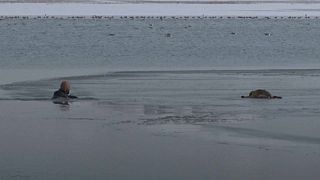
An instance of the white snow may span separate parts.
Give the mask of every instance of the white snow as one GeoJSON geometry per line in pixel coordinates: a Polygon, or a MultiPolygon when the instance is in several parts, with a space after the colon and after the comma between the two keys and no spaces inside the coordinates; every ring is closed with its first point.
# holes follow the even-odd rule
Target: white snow
{"type": "Polygon", "coordinates": [[[90,16],[94,15],[103,16],[125,16],[123,15],[132,16],[306,16],[320,16],[320,3],[309,3],[304,4],[298,3],[268,3],[246,4],[164,4],[149,3],[135,4],[98,4],[76,3],[0,3],[0,16],[15,16],[19,15],[24,16],[45,16],[43,15],[52,16],[90,16]]]}

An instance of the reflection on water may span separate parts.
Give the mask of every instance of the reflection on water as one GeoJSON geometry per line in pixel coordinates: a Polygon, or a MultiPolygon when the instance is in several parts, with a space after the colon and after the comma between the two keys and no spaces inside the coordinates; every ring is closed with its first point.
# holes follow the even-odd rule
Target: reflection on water
{"type": "Polygon", "coordinates": [[[69,111],[70,110],[70,106],[68,102],[60,103],[61,102],[56,103],[58,102],[53,102],[53,103],[58,105],[61,111],[69,111]]]}
{"type": "Polygon", "coordinates": [[[69,103],[68,99],[62,98],[64,99],[59,98],[61,99],[54,99],[51,101],[55,104],[66,105],[66,106],[70,104],[69,103]]]}

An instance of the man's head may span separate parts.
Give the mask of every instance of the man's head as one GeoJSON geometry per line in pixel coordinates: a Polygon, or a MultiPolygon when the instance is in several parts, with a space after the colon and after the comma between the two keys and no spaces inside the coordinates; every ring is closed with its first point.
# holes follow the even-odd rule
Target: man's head
{"type": "Polygon", "coordinates": [[[69,94],[71,87],[69,82],[65,80],[63,81],[62,81],[60,85],[60,89],[66,93],[69,94]]]}

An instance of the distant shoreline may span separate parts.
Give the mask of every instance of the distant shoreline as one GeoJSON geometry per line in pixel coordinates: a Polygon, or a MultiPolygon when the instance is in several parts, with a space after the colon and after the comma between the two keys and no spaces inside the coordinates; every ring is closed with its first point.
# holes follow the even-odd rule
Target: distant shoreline
{"type": "Polygon", "coordinates": [[[251,0],[245,1],[232,1],[234,0],[228,1],[191,1],[185,0],[187,1],[157,1],[148,0],[144,1],[132,2],[134,4],[150,3],[161,4],[257,4],[276,3],[288,3],[293,4],[291,3],[301,4],[305,4],[320,3],[320,1],[285,1],[287,0],[281,1],[275,1],[269,0],[271,1],[266,0],[260,1],[249,1],[251,0]]]}
{"type": "Polygon", "coordinates": [[[95,16],[97,15],[89,16],[71,16],[73,15],[67,16],[54,15],[48,16],[23,16],[17,15],[15,16],[0,16],[0,20],[11,19],[64,19],[87,19],[106,20],[117,19],[138,20],[157,19],[161,20],[178,19],[186,20],[188,19],[192,20],[207,19],[320,19],[320,16],[95,16]]]}
{"type": "Polygon", "coordinates": [[[245,4],[184,4],[156,3],[114,4],[97,4],[75,3],[0,3],[0,16],[10,17],[19,16],[42,16],[46,18],[49,16],[57,16],[68,17],[77,16],[88,17],[92,16],[103,17],[119,16],[146,17],[150,16],[151,17],[209,17],[213,18],[216,17],[238,17],[242,18],[247,17],[290,17],[301,18],[320,17],[320,3],[315,3],[311,4],[307,3],[300,4],[292,3],[280,3],[267,3],[263,4],[259,3],[245,4]]]}
{"type": "Polygon", "coordinates": [[[5,3],[19,3],[26,4],[31,3],[44,4],[69,3],[90,4],[266,4],[273,3],[278,4],[282,3],[297,4],[316,4],[320,3],[320,0],[313,1],[307,0],[308,1],[300,0],[260,0],[262,1],[256,0],[72,0],[68,1],[64,0],[40,0],[42,1],[36,0],[0,0],[0,4],[5,3]]]}

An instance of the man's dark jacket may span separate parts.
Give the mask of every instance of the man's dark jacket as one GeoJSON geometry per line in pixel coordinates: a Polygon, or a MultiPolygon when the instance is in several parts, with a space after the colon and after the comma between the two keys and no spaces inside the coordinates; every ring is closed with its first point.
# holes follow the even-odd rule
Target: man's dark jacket
{"type": "Polygon", "coordinates": [[[74,99],[78,97],[76,96],[69,95],[69,93],[67,93],[61,89],[60,89],[56,91],[55,91],[53,95],[52,99],[63,98],[67,98],[74,99]]]}

